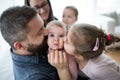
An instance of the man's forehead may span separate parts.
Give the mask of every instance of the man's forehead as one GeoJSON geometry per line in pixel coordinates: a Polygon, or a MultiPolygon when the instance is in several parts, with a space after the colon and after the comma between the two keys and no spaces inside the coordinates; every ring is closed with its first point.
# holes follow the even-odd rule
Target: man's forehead
{"type": "MultiPolygon", "coordinates": [[[[31,19],[28,23],[29,26],[37,26],[39,25],[43,26],[44,24],[43,20],[42,19],[39,15],[37,15],[31,19]]],[[[34,28],[35,28],[36,27],[34,27],[34,28]]]]}
{"type": "Polygon", "coordinates": [[[34,18],[30,20],[28,24],[28,28],[30,29],[31,33],[34,32],[32,33],[37,33],[43,26],[44,28],[44,24],[43,21],[39,15],[34,16],[36,17],[32,17],[34,18]]]}

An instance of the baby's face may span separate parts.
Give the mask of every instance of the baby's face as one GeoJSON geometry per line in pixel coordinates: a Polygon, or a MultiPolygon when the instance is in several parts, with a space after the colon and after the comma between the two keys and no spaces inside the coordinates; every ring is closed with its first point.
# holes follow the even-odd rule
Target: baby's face
{"type": "Polygon", "coordinates": [[[62,49],[63,47],[63,41],[61,44],[61,40],[62,42],[65,36],[66,36],[66,32],[65,32],[64,28],[62,28],[56,25],[52,26],[52,27],[47,30],[49,30],[48,39],[48,46],[52,49],[62,49]],[[62,46],[61,47],[61,45],[62,45],[62,46]]]}

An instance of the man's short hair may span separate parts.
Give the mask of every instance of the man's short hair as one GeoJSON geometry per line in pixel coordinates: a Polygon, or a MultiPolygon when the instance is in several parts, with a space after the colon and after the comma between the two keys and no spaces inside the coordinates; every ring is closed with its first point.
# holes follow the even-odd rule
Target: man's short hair
{"type": "Polygon", "coordinates": [[[15,7],[13,7],[9,8],[2,13],[0,19],[0,23],[1,33],[3,37],[9,44],[12,48],[14,48],[13,43],[14,45],[14,42],[18,41],[22,41],[26,39],[27,38],[27,34],[29,31],[28,27],[27,26],[29,25],[27,25],[30,20],[34,17],[35,17],[37,13],[35,9],[27,6],[21,6],[23,7],[17,6],[15,7]]]}

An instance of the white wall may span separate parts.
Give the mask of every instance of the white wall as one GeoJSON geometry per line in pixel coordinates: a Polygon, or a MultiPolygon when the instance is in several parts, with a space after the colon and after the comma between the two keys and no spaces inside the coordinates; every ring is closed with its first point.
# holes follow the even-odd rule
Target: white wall
{"type": "Polygon", "coordinates": [[[74,6],[78,9],[79,13],[79,17],[81,18],[82,17],[86,17],[86,15],[89,16],[87,15],[91,15],[95,14],[96,9],[96,5],[94,4],[96,4],[96,0],[50,0],[53,8],[54,15],[60,20],[61,20],[62,16],[63,10],[65,7],[65,6],[69,5],[73,5],[74,6]]]}
{"type": "MultiPolygon", "coordinates": [[[[73,5],[74,6],[78,9],[79,13],[79,17],[82,18],[83,16],[83,18],[89,15],[91,15],[95,13],[96,12],[96,8],[95,10],[96,6],[95,3],[96,5],[96,0],[50,0],[53,8],[53,12],[56,17],[60,20],[62,20],[62,16],[63,10],[65,7],[65,6],[69,5],[73,5]]],[[[6,9],[9,7],[14,6],[21,5],[19,6],[24,5],[24,0],[0,0],[0,2],[3,2],[1,3],[0,4],[0,14],[6,9]]]]}
{"type": "Polygon", "coordinates": [[[0,0],[0,14],[6,9],[13,6],[22,5],[24,4],[24,0],[0,0]]]}
{"type": "Polygon", "coordinates": [[[109,12],[115,10],[120,10],[120,0],[97,0],[97,12],[100,13],[108,12],[109,10],[109,12]]]}
{"type": "Polygon", "coordinates": [[[0,15],[2,12],[3,11],[9,7],[14,5],[14,4],[13,0],[0,0],[0,15]]]}
{"type": "MultiPolygon", "coordinates": [[[[89,15],[93,15],[100,12],[100,13],[106,11],[115,10],[120,8],[120,0],[50,0],[53,8],[53,9],[54,14],[60,21],[62,17],[62,14],[64,7],[68,5],[72,5],[76,7],[77,7],[77,8],[79,12],[79,16],[81,19],[81,17],[85,18],[84,17],[89,15]]],[[[24,5],[24,0],[0,0],[0,14],[6,9],[11,6],[24,5]]]]}
{"type": "Polygon", "coordinates": [[[14,0],[14,4],[15,6],[20,5],[20,6],[24,5],[24,0],[14,0]]]}

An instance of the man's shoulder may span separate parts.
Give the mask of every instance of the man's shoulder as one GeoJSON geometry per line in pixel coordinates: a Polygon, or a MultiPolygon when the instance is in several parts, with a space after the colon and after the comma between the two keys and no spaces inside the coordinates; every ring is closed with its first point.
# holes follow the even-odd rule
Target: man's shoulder
{"type": "MultiPolygon", "coordinates": [[[[58,74],[56,70],[56,69],[49,65],[49,63],[45,63],[33,64],[29,63],[31,64],[25,63],[27,64],[23,63],[25,64],[18,64],[14,66],[14,69],[16,76],[20,77],[21,75],[21,78],[23,77],[27,79],[24,80],[30,79],[28,80],[59,80],[58,74]]],[[[22,80],[24,79],[22,79],[20,79],[22,80]]]]}

